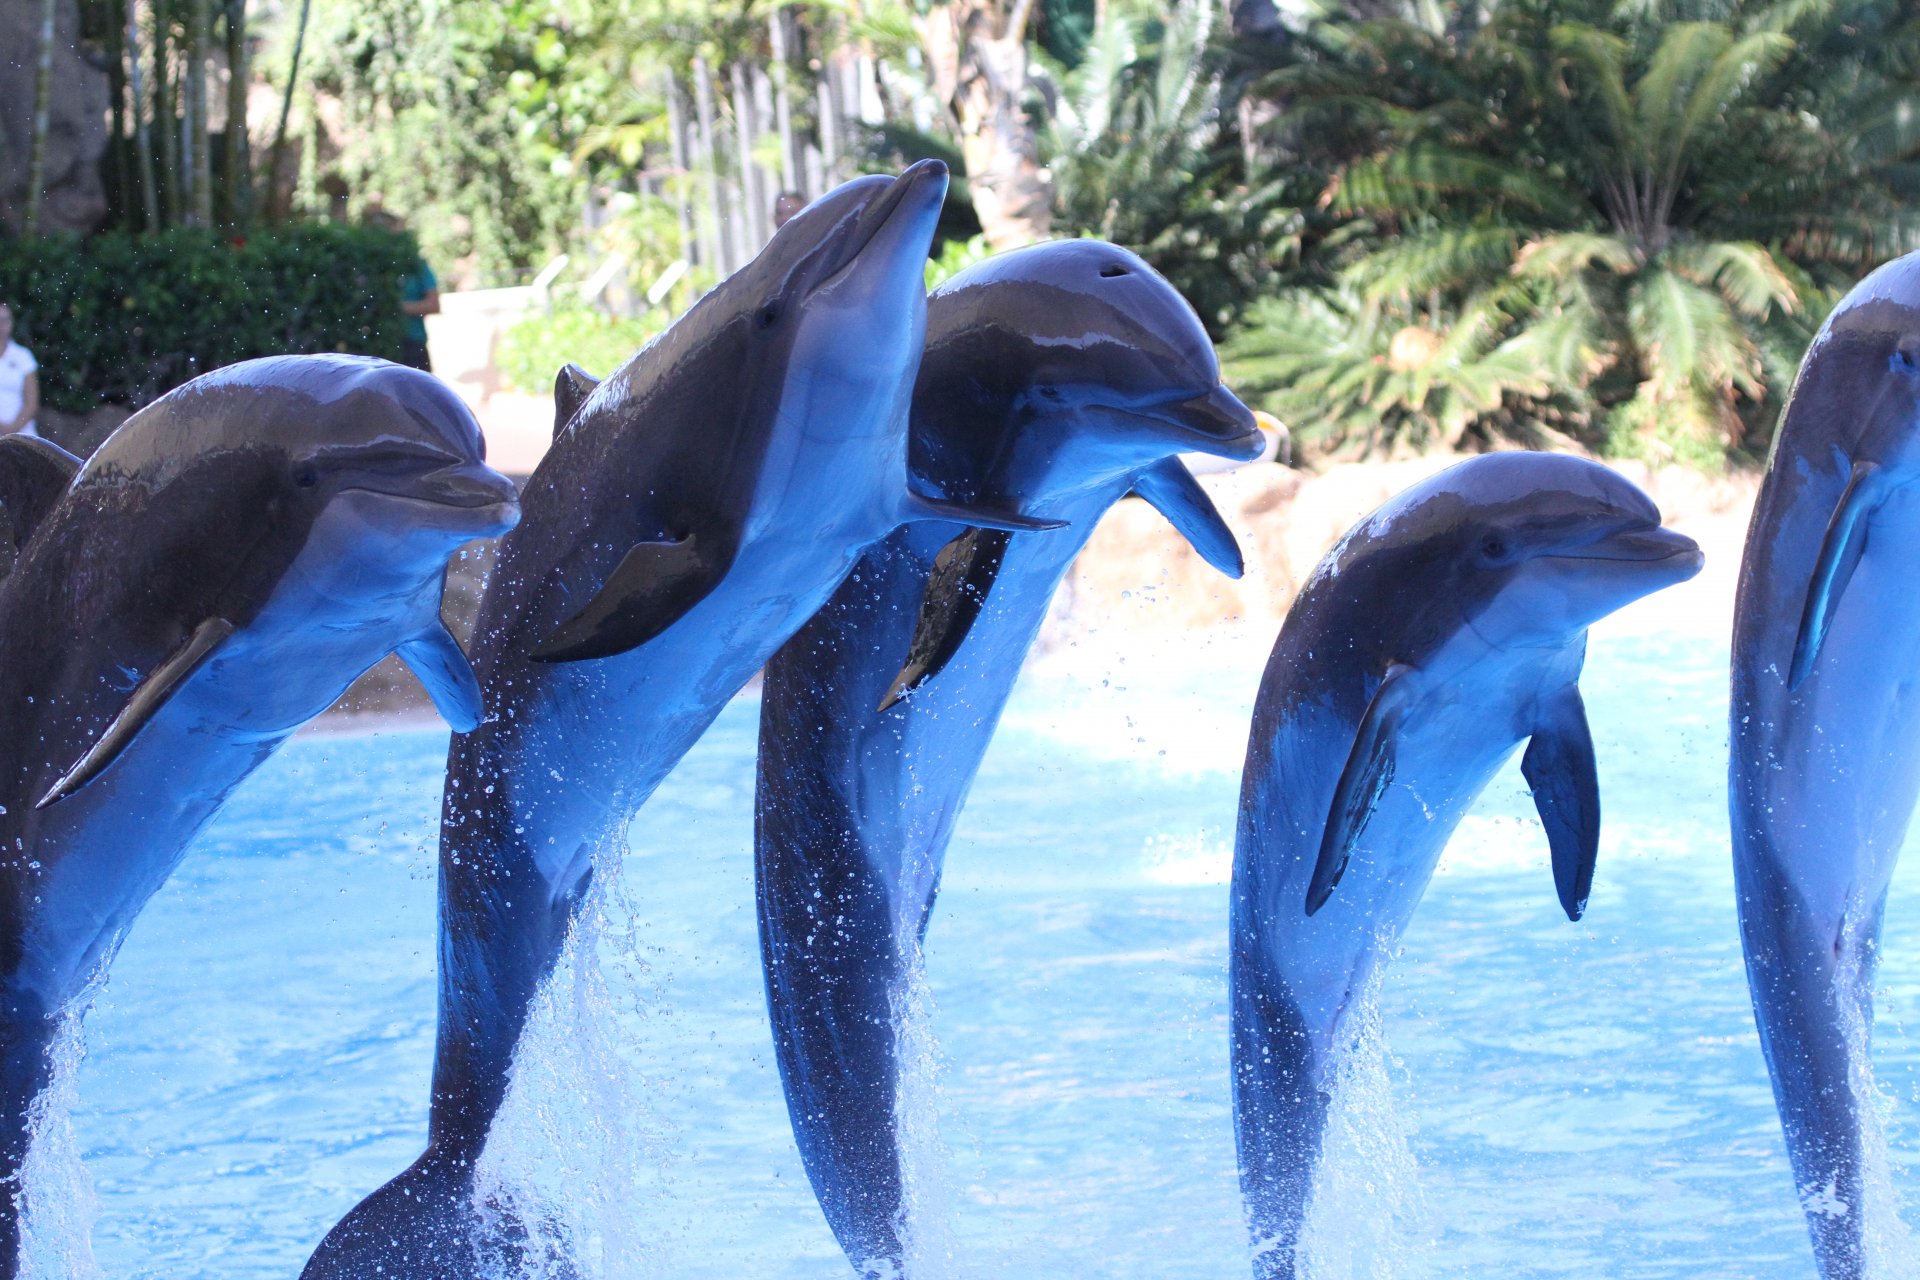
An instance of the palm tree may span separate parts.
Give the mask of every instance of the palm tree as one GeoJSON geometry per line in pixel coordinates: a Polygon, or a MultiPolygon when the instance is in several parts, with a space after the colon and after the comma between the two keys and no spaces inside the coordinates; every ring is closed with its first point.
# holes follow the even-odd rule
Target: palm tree
{"type": "Polygon", "coordinates": [[[1760,443],[1812,328],[1845,285],[1885,257],[1920,247],[1920,219],[1910,199],[1920,180],[1920,88],[1906,69],[1920,50],[1920,22],[1881,0],[1770,4],[1726,0],[1641,7],[1511,0],[1466,36],[1402,21],[1326,25],[1313,34],[1310,53],[1271,78],[1265,90],[1286,99],[1275,128],[1325,174],[1311,254],[1361,341],[1419,328],[1435,340],[1401,344],[1407,383],[1304,379],[1294,388],[1273,379],[1312,308],[1286,293],[1234,342],[1231,352],[1308,436],[1321,415],[1326,435],[1353,440],[1366,406],[1403,417],[1406,431],[1445,440],[1526,436],[1526,414],[1552,405],[1546,421],[1610,449],[1709,464],[1760,443]],[[1428,401],[1433,387],[1486,387],[1497,371],[1501,394],[1477,409],[1473,394],[1428,401]]]}

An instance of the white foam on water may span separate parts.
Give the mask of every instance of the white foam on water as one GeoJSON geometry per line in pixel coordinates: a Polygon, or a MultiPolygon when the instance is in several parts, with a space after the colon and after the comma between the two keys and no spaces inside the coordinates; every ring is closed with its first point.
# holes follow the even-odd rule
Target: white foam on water
{"type": "Polygon", "coordinates": [[[94,1258],[90,1239],[100,1205],[74,1133],[70,1115],[77,1098],[77,1075],[86,1054],[82,1021],[95,993],[90,989],[63,1014],[49,1051],[51,1072],[47,1086],[32,1103],[29,1114],[29,1145],[15,1202],[21,1209],[21,1280],[103,1280],[105,1274],[94,1258]]]}
{"type": "Polygon", "coordinates": [[[1204,829],[1190,834],[1157,833],[1147,839],[1143,846],[1144,879],[1155,884],[1180,887],[1218,886],[1230,883],[1233,863],[1233,848],[1231,843],[1204,829]]]}
{"type": "Polygon", "coordinates": [[[672,1183],[662,1175],[673,1127],[648,1105],[652,1083],[636,1064],[645,1058],[630,1042],[609,987],[606,968],[614,967],[618,986],[644,1003],[653,983],[633,938],[633,911],[617,889],[618,876],[597,874],[554,972],[540,990],[514,1060],[510,1087],[476,1170],[475,1206],[496,1228],[488,1234],[520,1254],[518,1259],[482,1257],[483,1274],[503,1280],[639,1280],[672,1275],[670,1253],[654,1235],[669,1216],[660,1211],[672,1183]]]}
{"type": "Polygon", "coordinates": [[[1350,1005],[1340,1027],[1347,1041],[1334,1063],[1326,1135],[1299,1248],[1310,1280],[1410,1280],[1429,1272],[1427,1209],[1410,1141],[1414,1129],[1409,1110],[1396,1100],[1391,1075],[1405,1070],[1386,1048],[1379,999],[1383,963],[1350,1005]]]}
{"type": "Polygon", "coordinates": [[[916,1280],[959,1280],[963,1274],[952,1224],[954,1197],[951,1156],[939,1128],[944,1060],[932,1023],[933,999],[926,979],[924,959],[917,944],[910,941],[911,957],[902,981],[891,994],[898,1055],[895,1130],[901,1164],[904,1220],[900,1225],[906,1274],[916,1280]]]}

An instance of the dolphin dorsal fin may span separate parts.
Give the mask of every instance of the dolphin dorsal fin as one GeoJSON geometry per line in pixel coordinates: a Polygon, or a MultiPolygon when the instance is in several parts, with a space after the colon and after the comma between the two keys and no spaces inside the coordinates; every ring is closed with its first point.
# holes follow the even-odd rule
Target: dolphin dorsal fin
{"type": "Polygon", "coordinates": [[[1600,828],[1600,808],[1595,753],[1579,687],[1570,683],[1545,702],[1522,761],[1522,769],[1548,837],[1557,896],[1570,921],[1580,920],[1592,888],[1600,828]]]}
{"type": "Polygon", "coordinates": [[[577,365],[570,362],[562,366],[556,375],[554,389],[555,410],[554,435],[558,437],[578,413],[580,407],[600,382],[577,365]]]}
{"type": "Polygon", "coordinates": [[[904,665],[876,710],[884,712],[940,672],[958,652],[982,610],[1012,537],[1006,531],[971,528],[949,542],[936,556],[924,593],[904,665]]]}
{"type": "Polygon", "coordinates": [[[232,622],[217,616],[203,620],[180,648],[162,662],[137,685],[127,701],[92,745],[36,803],[36,809],[44,809],[80,790],[109,767],[184,684],[236,630],[232,622]]]}
{"type": "Polygon", "coordinates": [[[1810,672],[1838,607],[1839,601],[1864,551],[1869,517],[1885,498],[1888,487],[1877,463],[1862,462],[1854,464],[1849,480],[1831,516],[1808,589],[1789,671],[1789,691],[1797,690],[1810,672]]]}
{"type": "Polygon", "coordinates": [[[719,555],[695,533],[683,537],[638,543],[627,552],[586,606],[553,630],[529,656],[536,662],[567,662],[614,656],[637,647],[658,636],[707,596],[725,576],[733,558],[731,550],[719,555]]]}
{"type": "Polygon", "coordinates": [[[1244,560],[1236,539],[1206,492],[1178,457],[1168,457],[1135,475],[1133,491],[1159,511],[1208,563],[1230,578],[1239,579],[1244,574],[1244,560]]]}
{"type": "Polygon", "coordinates": [[[15,553],[24,548],[31,535],[66,490],[80,468],[82,461],[49,440],[12,433],[0,438],[0,509],[5,511],[15,553]]]}
{"type": "Polygon", "coordinates": [[[1396,773],[1396,735],[1404,713],[1418,695],[1412,667],[1395,662],[1388,669],[1361,718],[1350,754],[1336,785],[1305,904],[1306,914],[1312,916],[1323,906],[1340,879],[1381,798],[1396,773]]]}
{"type": "Polygon", "coordinates": [[[399,646],[396,653],[419,680],[441,715],[456,733],[469,733],[480,723],[483,705],[480,687],[464,650],[437,617],[428,630],[399,646]]]}

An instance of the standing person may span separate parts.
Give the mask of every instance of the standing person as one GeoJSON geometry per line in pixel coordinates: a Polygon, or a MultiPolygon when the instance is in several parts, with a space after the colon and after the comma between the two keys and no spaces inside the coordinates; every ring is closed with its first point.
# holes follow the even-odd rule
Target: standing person
{"type": "Polygon", "coordinates": [[[773,223],[776,231],[808,204],[806,198],[798,192],[784,190],[776,198],[772,213],[773,223]]]}
{"type": "Polygon", "coordinates": [[[30,350],[12,341],[13,315],[9,303],[0,300],[0,433],[18,433],[31,436],[37,435],[35,420],[39,406],[39,392],[37,378],[37,361],[30,350]]]}
{"type": "Polygon", "coordinates": [[[431,372],[425,316],[438,314],[441,310],[437,286],[437,278],[424,257],[416,257],[414,269],[403,278],[401,288],[401,309],[406,315],[402,363],[423,371],[431,372]]]}

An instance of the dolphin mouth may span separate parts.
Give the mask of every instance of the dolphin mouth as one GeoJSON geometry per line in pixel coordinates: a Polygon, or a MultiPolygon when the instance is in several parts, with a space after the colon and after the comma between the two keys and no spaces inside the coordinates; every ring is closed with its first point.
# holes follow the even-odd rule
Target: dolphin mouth
{"type": "Polygon", "coordinates": [[[1244,462],[1257,459],[1266,449],[1266,438],[1259,428],[1254,413],[1222,383],[1203,395],[1132,410],[1133,414],[1170,428],[1178,442],[1192,451],[1244,462]]]}
{"type": "Polygon", "coordinates": [[[1656,563],[1668,561],[1691,561],[1689,576],[1704,564],[1704,556],[1693,539],[1663,527],[1618,532],[1575,551],[1563,553],[1556,559],[1656,563]]]}
{"type": "Polygon", "coordinates": [[[424,507],[475,513],[477,526],[488,531],[475,536],[490,536],[508,531],[519,521],[519,491],[512,480],[482,463],[460,463],[446,466],[422,476],[368,479],[343,488],[341,492],[360,491],[397,499],[424,507]]]}

